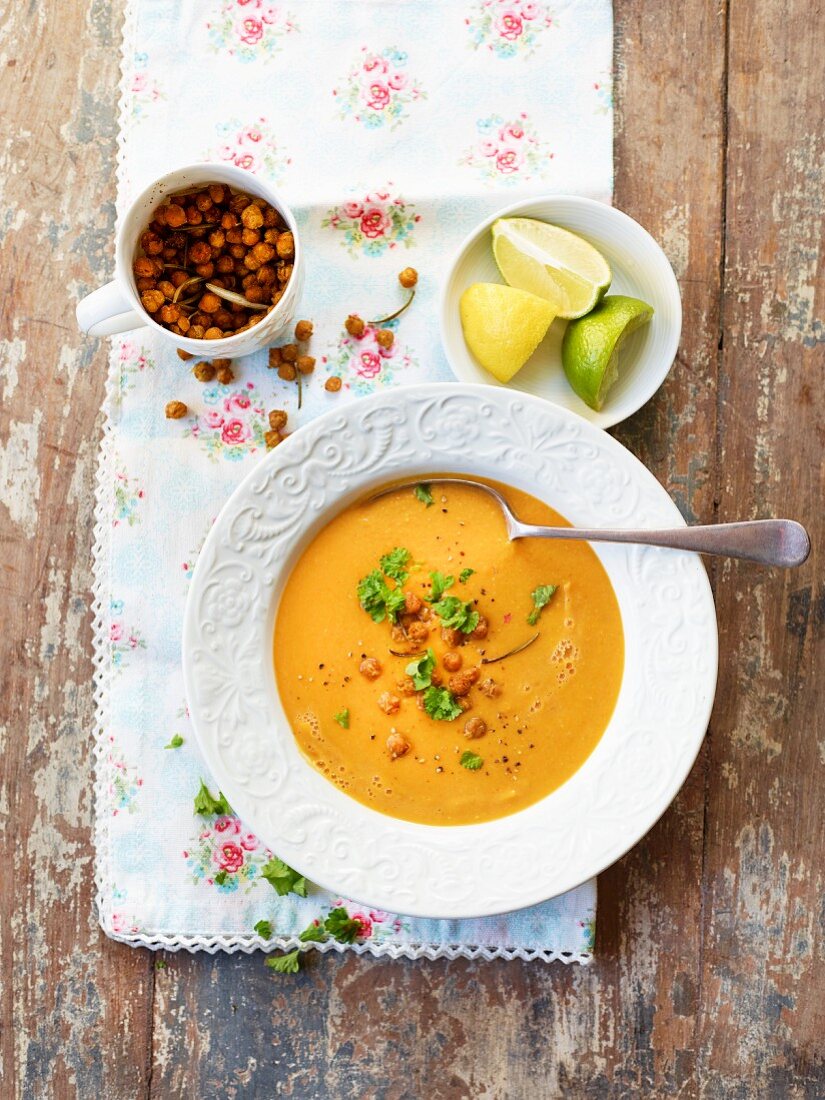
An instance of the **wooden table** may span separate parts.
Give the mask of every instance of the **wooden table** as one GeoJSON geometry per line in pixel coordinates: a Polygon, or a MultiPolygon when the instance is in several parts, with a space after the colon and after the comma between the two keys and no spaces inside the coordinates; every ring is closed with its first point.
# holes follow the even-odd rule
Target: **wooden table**
{"type": "Polygon", "coordinates": [[[823,23],[820,3],[803,0],[616,0],[616,201],[662,241],[680,279],[686,315],[676,367],[654,401],[615,432],[663,481],[690,522],[790,514],[810,524],[815,550],[804,569],[788,573],[711,562],[720,625],[721,665],[716,707],[702,753],[677,801],[644,841],[600,879],[596,960],[592,966],[314,957],[294,979],[272,978],[260,957],[156,956],[105,940],[92,913],[90,748],[93,717],[90,608],[93,484],[107,348],[77,335],[74,300],[111,274],[117,66],[121,3],[53,2],[9,8],[2,29],[3,200],[0,220],[3,393],[0,462],[0,529],[2,533],[2,886],[0,903],[3,1097],[170,1097],[501,1098],[673,1096],[811,1098],[825,1095],[822,916],[825,731],[814,676],[823,648],[825,589],[822,580],[823,422],[823,23]]]}

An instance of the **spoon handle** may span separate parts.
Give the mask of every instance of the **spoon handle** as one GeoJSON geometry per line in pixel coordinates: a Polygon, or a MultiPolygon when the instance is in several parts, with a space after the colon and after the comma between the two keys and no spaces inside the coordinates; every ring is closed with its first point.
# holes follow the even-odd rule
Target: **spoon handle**
{"type": "Polygon", "coordinates": [[[771,566],[791,567],[801,565],[808,557],[810,550],[810,539],[804,527],[796,521],[784,519],[770,519],[659,530],[624,530],[540,527],[519,523],[513,537],[538,537],[651,545],[661,547],[736,558],[771,566]]]}

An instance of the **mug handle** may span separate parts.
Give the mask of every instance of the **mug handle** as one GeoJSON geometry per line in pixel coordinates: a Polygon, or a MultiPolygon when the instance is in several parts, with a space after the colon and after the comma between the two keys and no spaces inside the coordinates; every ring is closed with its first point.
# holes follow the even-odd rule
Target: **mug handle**
{"type": "Polygon", "coordinates": [[[110,282],[92,292],[81,300],[76,307],[76,317],[82,331],[94,337],[110,336],[143,326],[147,323],[142,315],[133,309],[125,298],[116,282],[110,282]]]}

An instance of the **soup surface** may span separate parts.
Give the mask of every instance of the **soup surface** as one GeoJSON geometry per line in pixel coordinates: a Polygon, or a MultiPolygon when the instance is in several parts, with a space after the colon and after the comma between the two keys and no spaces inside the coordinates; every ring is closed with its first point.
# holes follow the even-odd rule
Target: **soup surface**
{"type": "MultiPolygon", "coordinates": [[[[437,825],[476,823],[513,813],[548,795],[576,771],[592,751],[609,722],[619,692],[624,662],[624,640],[618,603],[604,568],[587,543],[532,539],[509,542],[499,505],[482,490],[436,482],[349,507],[319,533],[298,561],[285,587],[275,627],[274,658],[279,693],[301,751],[326,777],[353,798],[391,816],[437,825]]],[[[519,519],[536,524],[567,524],[563,517],[528,494],[498,484],[519,519]]]]}

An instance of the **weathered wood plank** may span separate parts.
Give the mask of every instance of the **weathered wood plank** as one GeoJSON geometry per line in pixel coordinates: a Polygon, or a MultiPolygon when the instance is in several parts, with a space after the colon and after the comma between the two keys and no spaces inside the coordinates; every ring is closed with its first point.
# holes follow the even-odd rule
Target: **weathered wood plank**
{"type": "Polygon", "coordinates": [[[0,894],[0,974],[2,978],[2,1096],[137,1096],[148,1074],[151,972],[147,957],[102,941],[92,913],[91,778],[92,687],[90,605],[93,478],[106,350],[79,339],[72,316],[77,292],[102,280],[110,272],[113,217],[114,113],[120,8],[99,0],[94,3],[23,5],[6,10],[0,28],[4,157],[0,173],[0,265],[5,289],[0,299],[2,398],[0,410],[0,526],[4,546],[0,600],[4,655],[0,671],[3,755],[0,808],[3,885],[0,894]]]}
{"type": "Polygon", "coordinates": [[[810,524],[814,549],[808,565],[794,573],[765,572],[729,563],[718,573],[717,596],[723,659],[710,751],[706,878],[705,971],[702,990],[701,1066],[707,1096],[811,1096],[824,1094],[822,966],[823,823],[825,816],[822,697],[813,680],[816,664],[822,665],[825,603],[822,575],[825,415],[822,385],[825,291],[823,252],[825,161],[821,83],[825,65],[825,25],[820,4],[733,1],[730,14],[724,349],[719,388],[718,518],[723,519],[791,513],[810,524]]]}

